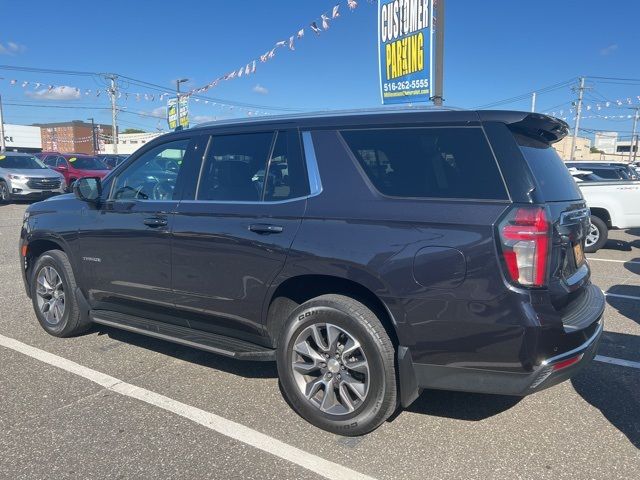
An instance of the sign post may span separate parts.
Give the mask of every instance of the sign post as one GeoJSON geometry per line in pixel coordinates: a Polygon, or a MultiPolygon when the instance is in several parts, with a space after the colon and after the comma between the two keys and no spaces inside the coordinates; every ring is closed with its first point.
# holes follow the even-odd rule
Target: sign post
{"type": "Polygon", "coordinates": [[[432,0],[378,0],[378,43],[380,86],[381,99],[383,104],[411,103],[429,101],[432,93],[433,15],[432,0]]]}
{"type": "Polygon", "coordinates": [[[189,101],[189,96],[179,96],[179,104],[177,98],[170,98],[167,102],[167,118],[169,129],[174,130],[179,126],[183,129],[189,128],[189,113],[188,109],[189,101]],[[179,114],[179,120],[177,119],[179,114]]]}

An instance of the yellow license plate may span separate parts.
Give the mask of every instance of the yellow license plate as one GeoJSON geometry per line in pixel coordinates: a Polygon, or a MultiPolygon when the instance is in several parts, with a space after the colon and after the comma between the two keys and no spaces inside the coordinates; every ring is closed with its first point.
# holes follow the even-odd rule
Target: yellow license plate
{"type": "Polygon", "coordinates": [[[578,266],[582,265],[584,262],[585,257],[584,256],[583,248],[581,243],[576,243],[573,247],[576,264],[578,266]]]}

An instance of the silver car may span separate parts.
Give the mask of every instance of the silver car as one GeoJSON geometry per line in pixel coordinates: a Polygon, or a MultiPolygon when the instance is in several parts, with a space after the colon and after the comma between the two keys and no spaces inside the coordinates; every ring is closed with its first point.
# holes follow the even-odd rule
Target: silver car
{"type": "Polygon", "coordinates": [[[28,153],[6,152],[0,152],[0,202],[7,202],[13,199],[42,199],[54,195],[64,193],[65,185],[64,177],[59,173],[50,169],[34,156],[28,153]]]}

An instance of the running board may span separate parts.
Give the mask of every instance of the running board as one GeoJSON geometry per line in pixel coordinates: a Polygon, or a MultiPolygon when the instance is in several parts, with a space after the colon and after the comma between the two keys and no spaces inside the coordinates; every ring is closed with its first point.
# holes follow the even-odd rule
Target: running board
{"type": "Polygon", "coordinates": [[[92,322],[168,341],[241,360],[262,361],[275,361],[275,350],[242,340],[212,333],[195,330],[179,326],[105,310],[92,310],[89,315],[92,322]]]}

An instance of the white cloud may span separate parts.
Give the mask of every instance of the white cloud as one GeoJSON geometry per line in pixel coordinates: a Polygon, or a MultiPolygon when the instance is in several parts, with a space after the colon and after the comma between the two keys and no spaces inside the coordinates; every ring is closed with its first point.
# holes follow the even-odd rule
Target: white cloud
{"type": "Polygon", "coordinates": [[[214,121],[218,119],[218,117],[206,115],[197,115],[192,118],[194,124],[196,124],[214,121]]]}
{"type": "Polygon", "coordinates": [[[47,88],[38,90],[25,92],[26,95],[33,98],[48,100],[73,100],[81,98],[81,92],[76,87],[66,86],[59,86],[52,89],[47,88]]]}
{"type": "Polygon", "coordinates": [[[26,46],[10,41],[9,40],[6,44],[0,43],[0,54],[12,55],[12,56],[26,51],[26,46]]]}
{"type": "Polygon", "coordinates": [[[600,54],[604,56],[610,55],[611,54],[615,52],[618,48],[618,44],[611,44],[606,47],[600,49],[600,54]]]}
{"type": "Polygon", "coordinates": [[[269,92],[269,90],[265,87],[259,84],[257,84],[252,88],[253,92],[264,95],[267,95],[269,92]]]}
{"type": "Polygon", "coordinates": [[[153,111],[141,112],[141,113],[155,117],[160,118],[166,118],[167,113],[166,112],[166,106],[159,106],[152,110],[153,111]]]}

